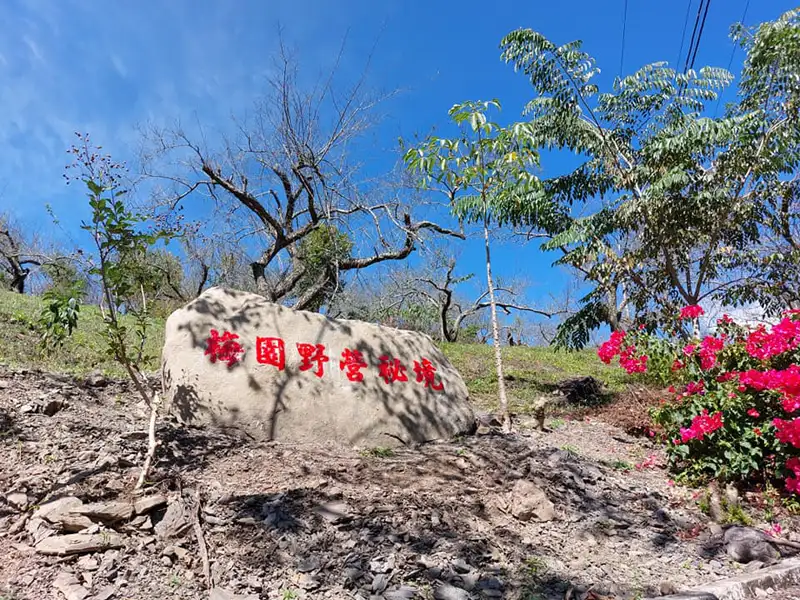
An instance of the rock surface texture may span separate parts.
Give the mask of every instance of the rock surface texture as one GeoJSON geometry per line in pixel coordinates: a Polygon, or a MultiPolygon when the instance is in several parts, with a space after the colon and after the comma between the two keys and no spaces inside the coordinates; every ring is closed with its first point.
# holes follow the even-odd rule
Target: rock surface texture
{"type": "Polygon", "coordinates": [[[170,410],[186,423],[203,422],[242,428],[257,438],[305,442],[329,440],[350,444],[387,446],[447,438],[469,431],[475,420],[464,381],[428,336],[351,320],[332,320],[320,314],[293,310],[267,301],[262,296],[223,288],[212,288],[168,317],[163,355],[163,385],[170,410]]]}

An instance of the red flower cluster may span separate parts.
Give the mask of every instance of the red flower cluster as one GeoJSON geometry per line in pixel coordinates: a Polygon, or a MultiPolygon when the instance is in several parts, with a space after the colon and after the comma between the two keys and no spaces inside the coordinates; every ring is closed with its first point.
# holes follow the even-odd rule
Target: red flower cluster
{"type": "Polygon", "coordinates": [[[786,316],[768,332],[763,325],[756,330],[749,334],[745,342],[745,349],[749,355],[760,360],[765,360],[796,348],[800,345],[800,321],[794,321],[786,316]]]}
{"type": "Polygon", "coordinates": [[[616,331],[611,334],[610,338],[599,347],[598,351],[598,355],[602,362],[609,364],[616,355],[620,353],[620,349],[625,337],[625,331],[616,331]]]}
{"type": "Polygon", "coordinates": [[[708,336],[701,341],[699,354],[701,361],[701,368],[705,370],[713,368],[717,362],[717,353],[723,349],[725,339],[708,336]]]}
{"type": "Polygon", "coordinates": [[[779,391],[782,395],[782,405],[785,411],[790,413],[800,409],[800,365],[790,365],[786,370],[770,370],[766,371],[750,370],[738,374],[740,384],[758,391],[769,390],[779,391]]]}
{"type": "Polygon", "coordinates": [[[794,477],[787,477],[786,482],[786,489],[791,492],[800,493],[800,460],[796,457],[790,457],[786,463],[786,468],[790,470],[794,473],[794,477]]]}
{"type": "Polygon", "coordinates": [[[759,411],[754,408],[751,408],[747,410],[747,414],[752,417],[757,419],[760,415],[759,411]]]}
{"type": "Polygon", "coordinates": [[[626,334],[622,331],[617,331],[612,333],[609,339],[598,348],[598,356],[605,364],[610,364],[614,357],[619,354],[619,363],[629,374],[636,373],[646,372],[648,357],[647,355],[635,356],[637,348],[633,345],[629,345],[622,347],[626,334]]]}
{"type": "Polygon", "coordinates": [[[240,361],[239,355],[244,353],[244,349],[239,342],[235,341],[239,336],[231,332],[224,332],[221,337],[217,330],[213,329],[210,332],[210,336],[207,341],[207,347],[204,354],[210,357],[210,361],[214,363],[218,361],[227,363],[229,368],[240,361]]]}
{"type": "Polygon", "coordinates": [[[704,393],[705,387],[705,382],[702,380],[695,382],[689,382],[686,387],[685,395],[689,395],[700,394],[704,393]]]}
{"type": "Polygon", "coordinates": [[[790,421],[775,418],[773,420],[773,424],[776,430],[776,437],[780,442],[790,444],[796,448],[800,448],[800,418],[796,418],[790,421]]]}
{"type": "Polygon", "coordinates": [[[680,319],[693,319],[705,314],[703,308],[698,305],[689,305],[681,309],[680,314],[680,319]]]}
{"type": "Polygon", "coordinates": [[[701,415],[694,416],[690,428],[680,428],[681,440],[685,443],[693,439],[703,440],[705,435],[709,434],[723,427],[722,412],[717,412],[712,415],[708,415],[708,410],[704,409],[701,415]]]}
{"type": "Polygon", "coordinates": [[[625,347],[621,352],[619,361],[620,365],[628,374],[646,372],[647,368],[647,362],[649,357],[646,355],[642,355],[638,357],[634,356],[636,349],[633,345],[625,347]]]}

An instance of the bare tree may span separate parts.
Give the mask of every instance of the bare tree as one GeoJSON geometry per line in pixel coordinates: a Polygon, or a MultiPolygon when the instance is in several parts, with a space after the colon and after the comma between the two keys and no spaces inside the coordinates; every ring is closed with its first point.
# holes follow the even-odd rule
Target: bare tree
{"type": "Polygon", "coordinates": [[[337,289],[341,277],[376,264],[406,259],[415,249],[425,231],[464,239],[464,234],[431,221],[412,218],[409,202],[372,181],[358,181],[359,166],[350,158],[350,147],[372,124],[372,113],[380,99],[367,99],[363,91],[364,76],[342,94],[334,84],[335,64],[329,75],[307,92],[299,87],[295,65],[282,48],[267,96],[256,107],[253,117],[238,126],[237,137],[225,141],[222,151],[212,152],[179,127],[168,131],[151,131],[150,140],[154,142],[146,159],[146,174],[168,184],[156,197],[157,209],[169,213],[179,211],[185,204],[211,202],[214,224],[203,228],[205,236],[213,238],[213,245],[245,248],[251,257],[252,274],[259,292],[273,301],[286,303],[300,309],[310,306],[324,289],[337,289]],[[301,255],[301,243],[318,230],[345,236],[351,241],[347,255],[322,253],[323,264],[310,265],[301,255]],[[168,173],[158,164],[159,160],[171,156],[182,161],[183,173],[168,173]]]}
{"type": "Polygon", "coordinates": [[[49,270],[51,274],[73,262],[73,258],[55,248],[46,247],[34,234],[27,234],[23,228],[15,223],[6,215],[0,215],[0,258],[2,262],[0,273],[0,280],[6,288],[19,293],[25,293],[32,278],[42,281],[47,279],[46,270],[49,270]]]}
{"type": "MultiPolygon", "coordinates": [[[[456,259],[450,256],[443,269],[438,269],[441,275],[429,274],[414,279],[419,284],[414,292],[423,296],[435,305],[439,312],[440,339],[443,341],[456,342],[465,320],[492,306],[488,299],[489,291],[482,291],[472,302],[465,302],[455,295],[455,286],[471,279],[472,275],[459,277],[455,275],[456,259]]],[[[515,289],[501,285],[496,285],[493,290],[497,296],[495,306],[509,316],[514,311],[531,313],[550,318],[561,312],[550,312],[514,302],[515,289]]]]}

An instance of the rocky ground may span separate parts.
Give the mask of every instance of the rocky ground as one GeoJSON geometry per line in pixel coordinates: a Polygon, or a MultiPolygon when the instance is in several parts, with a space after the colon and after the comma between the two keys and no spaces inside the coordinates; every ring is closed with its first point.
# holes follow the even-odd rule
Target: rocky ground
{"type": "Polygon", "coordinates": [[[1,600],[203,598],[214,600],[320,598],[457,599],[482,598],[636,598],[667,593],[760,567],[762,563],[738,564],[724,552],[702,551],[711,533],[705,516],[698,511],[690,490],[670,484],[658,448],[595,419],[551,422],[548,432],[529,431],[522,422],[516,435],[501,436],[488,429],[473,437],[397,450],[261,443],[231,431],[186,429],[167,419],[158,426],[162,445],[144,497],[131,496],[146,445],[146,410],[124,386],[95,376],[84,382],[42,373],[0,370],[0,595],[1,600]]]}

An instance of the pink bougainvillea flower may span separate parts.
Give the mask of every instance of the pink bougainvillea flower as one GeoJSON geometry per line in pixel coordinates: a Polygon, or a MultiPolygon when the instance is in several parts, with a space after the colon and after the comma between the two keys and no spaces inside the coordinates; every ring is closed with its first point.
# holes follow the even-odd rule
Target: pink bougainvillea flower
{"type": "Polygon", "coordinates": [[[673,372],[684,368],[685,367],[685,363],[677,359],[676,358],[672,364],[671,369],[673,372]]]}
{"type": "Polygon", "coordinates": [[[695,351],[696,347],[696,345],[691,345],[691,344],[684,347],[683,350],[684,355],[688,357],[693,355],[695,351]]]}
{"type": "Polygon", "coordinates": [[[671,393],[675,393],[676,391],[676,390],[673,384],[668,387],[668,391],[671,393]]]}
{"type": "Polygon", "coordinates": [[[728,315],[727,314],[723,314],[723,315],[717,322],[718,325],[724,324],[728,324],[733,323],[733,319],[728,315]]]}
{"type": "Polygon", "coordinates": [[[698,305],[689,305],[682,308],[680,312],[680,319],[691,319],[696,318],[705,314],[705,313],[702,307],[698,305]]]}
{"type": "Polygon", "coordinates": [[[790,421],[775,418],[773,421],[773,425],[775,428],[775,436],[778,441],[791,445],[796,448],[800,448],[800,418],[796,418],[790,421]]]}
{"type": "Polygon", "coordinates": [[[722,350],[724,346],[724,341],[722,338],[718,338],[711,336],[707,336],[701,341],[699,355],[701,359],[701,368],[705,370],[711,369],[716,365],[718,352],[722,350]]]}
{"type": "Polygon", "coordinates": [[[745,349],[749,355],[760,360],[765,360],[794,349],[800,346],[800,321],[795,321],[786,317],[767,331],[765,326],[761,325],[758,329],[750,333],[745,341],[745,349]]]}
{"type": "Polygon", "coordinates": [[[636,350],[635,346],[629,345],[620,352],[620,357],[619,362],[623,369],[629,374],[646,372],[647,368],[647,362],[649,358],[647,355],[642,355],[638,357],[635,357],[636,350]]]}
{"type": "Polygon", "coordinates": [[[620,353],[620,349],[626,335],[624,331],[617,331],[612,333],[609,339],[598,348],[598,356],[602,362],[609,364],[616,355],[620,353]]]}
{"type": "Polygon", "coordinates": [[[703,380],[699,380],[696,382],[689,382],[686,387],[686,394],[691,395],[704,393],[705,387],[705,383],[703,380]]]}
{"type": "Polygon", "coordinates": [[[754,408],[751,408],[747,410],[747,414],[752,417],[755,418],[759,418],[760,414],[758,410],[754,408]]]}
{"type": "Polygon", "coordinates": [[[701,414],[694,417],[689,428],[680,428],[681,438],[684,444],[692,439],[696,439],[702,441],[706,435],[711,433],[723,427],[723,417],[721,412],[717,412],[710,416],[708,410],[704,409],[701,414]]]}
{"type": "Polygon", "coordinates": [[[758,437],[762,436],[762,432],[760,428],[757,427],[753,429],[754,434],[758,437]]]}

